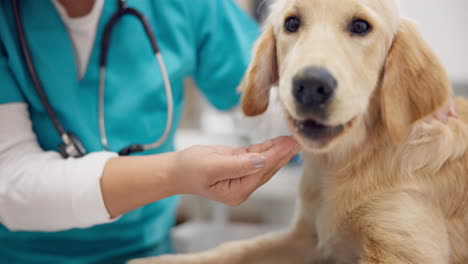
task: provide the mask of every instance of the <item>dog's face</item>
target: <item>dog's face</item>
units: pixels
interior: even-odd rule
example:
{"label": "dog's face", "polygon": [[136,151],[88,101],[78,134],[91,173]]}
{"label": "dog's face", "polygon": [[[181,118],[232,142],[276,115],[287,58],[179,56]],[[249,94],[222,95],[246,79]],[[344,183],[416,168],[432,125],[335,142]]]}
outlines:
{"label": "dog's face", "polygon": [[277,48],[278,69],[281,77],[279,81],[279,92],[281,100],[289,116],[291,124],[297,132],[299,139],[305,147],[316,149],[329,149],[366,111],[371,95],[376,85],[398,22],[397,8],[392,1],[326,0],[287,1],[273,22]]}
{"label": "dog's face", "polygon": [[[420,109],[413,115],[413,109],[401,109],[406,113],[396,113],[391,104],[405,104],[404,99],[395,98],[387,100],[387,97],[405,97],[417,80],[411,81],[407,78],[418,78],[424,75],[426,61],[435,57],[416,34],[409,22],[401,21],[396,0],[279,0],[273,7],[272,13],[268,19],[265,32],[257,43],[253,61],[244,80],[243,110],[247,115],[257,115],[263,113],[268,105],[268,90],[273,85],[278,85],[280,100],[285,109],[289,123],[297,139],[307,151],[326,152],[348,137],[352,137],[356,129],[364,129],[363,120],[368,113],[371,99],[377,89],[381,88],[382,106],[386,105],[391,109],[381,109],[388,115],[404,114],[409,117],[399,117],[405,124],[391,117],[383,117],[389,130],[393,130],[395,139],[401,137],[402,126],[408,126],[413,122],[439,107],[448,98],[448,88],[442,87],[446,94],[435,95],[441,98]],[[430,85],[449,86],[441,66],[436,63],[435,67],[428,72],[438,75],[434,72],[439,71],[444,78]],[[384,86],[401,86],[401,88],[391,87],[387,89],[401,90],[400,94],[390,91],[384,91]],[[409,97],[406,108],[415,108],[413,99]],[[400,83],[389,80],[383,83],[387,78],[402,78]],[[399,35],[401,44],[395,48]],[[402,62],[404,56],[408,56],[406,63]],[[411,74],[403,72],[406,68]],[[415,44],[420,46],[412,49]]]}

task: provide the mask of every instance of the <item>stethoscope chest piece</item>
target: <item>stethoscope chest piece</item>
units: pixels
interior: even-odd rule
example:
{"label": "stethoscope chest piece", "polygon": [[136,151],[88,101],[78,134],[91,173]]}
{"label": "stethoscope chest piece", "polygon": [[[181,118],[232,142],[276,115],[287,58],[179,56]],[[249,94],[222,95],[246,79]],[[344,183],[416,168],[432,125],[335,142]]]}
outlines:
{"label": "stethoscope chest piece", "polygon": [[86,150],[82,143],[73,133],[69,132],[65,133],[65,138],[62,139],[63,143],[59,144],[58,149],[60,154],[65,158],[71,157],[76,158],[82,157],[86,155]]}

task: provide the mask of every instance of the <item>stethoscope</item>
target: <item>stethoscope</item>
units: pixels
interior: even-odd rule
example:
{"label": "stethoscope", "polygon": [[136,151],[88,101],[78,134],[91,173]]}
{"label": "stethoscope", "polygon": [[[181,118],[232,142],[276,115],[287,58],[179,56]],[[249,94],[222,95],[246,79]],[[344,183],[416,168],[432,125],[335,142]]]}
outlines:
{"label": "stethoscope", "polygon": [[[105,150],[109,150],[109,144],[107,139],[104,113],[105,95],[105,82],[108,53],[112,31],[119,19],[126,15],[131,15],[137,18],[142,25],[149,40],[157,61],[159,65],[164,84],[165,91],[167,98],[167,112],[168,110],[166,125],[163,135],[158,140],[151,144],[133,144],[119,151],[119,155],[128,155],[135,153],[157,148],[163,144],[169,136],[172,125],[173,113],[173,100],[171,86],[165,65],[154,33],[145,16],[140,12],[133,8],[129,8],[125,0],[118,0],[118,9],[112,16],[106,25],[101,43],[99,66],[99,83],[98,110],[99,130],[101,143]],[[19,10],[19,0],[13,0],[13,6],[16,26],[23,56],[32,82],[42,104],[55,129],[61,137],[62,142],[59,146],[59,151],[64,158],[73,157],[82,157],[86,154],[86,150],[80,139],[71,132],[65,130],[50,104],[46,94],[43,88],[36,70],[33,64],[31,53],[28,47],[23,24]]]}

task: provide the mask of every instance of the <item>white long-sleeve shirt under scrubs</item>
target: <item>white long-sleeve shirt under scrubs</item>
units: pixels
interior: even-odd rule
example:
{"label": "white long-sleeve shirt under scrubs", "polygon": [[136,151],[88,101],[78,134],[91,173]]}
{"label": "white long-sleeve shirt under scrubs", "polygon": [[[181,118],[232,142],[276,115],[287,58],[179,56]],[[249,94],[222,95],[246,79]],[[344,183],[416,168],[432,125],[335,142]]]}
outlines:
{"label": "white long-sleeve shirt under scrubs", "polygon": [[[46,152],[39,145],[29,116],[28,107],[25,103],[0,104],[0,119],[2,123],[0,127],[0,222],[10,230],[45,231],[55,231],[73,228],[83,228],[112,221],[105,207],[100,187],[100,180],[105,164],[109,159],[118,155],[108,152],[94,153],[79,159],[70,158],[65,160],[56,152]],[[84,75],[95,38],[97,26],[103,6],[105,0],[96,0],[92,9],[88,15],[78,18],[70,18],[58,1],[54,0],[55,5],[68,31],[74,47],[77,69],[80,78]]]}

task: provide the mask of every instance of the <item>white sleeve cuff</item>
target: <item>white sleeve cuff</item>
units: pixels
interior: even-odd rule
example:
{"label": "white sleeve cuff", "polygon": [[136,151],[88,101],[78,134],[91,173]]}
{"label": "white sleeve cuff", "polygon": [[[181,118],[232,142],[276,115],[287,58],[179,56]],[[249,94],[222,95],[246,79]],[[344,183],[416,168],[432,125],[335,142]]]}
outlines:
{"label": "white sleeve cuff", "polygon": [[72,210],[77,223],[79,222],[81,227],[84,227],[111,222],[116,220],[111,218],[105,206],[102,194],[100,182],[106,163],[109,159],[119,156],[115,153],[107,152],[100,152],[96,153],[92,153],[78,160],[74,159],[70,159],[70,165],[68,168],[72,181],[71,187],[72,201]]}

